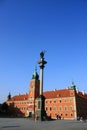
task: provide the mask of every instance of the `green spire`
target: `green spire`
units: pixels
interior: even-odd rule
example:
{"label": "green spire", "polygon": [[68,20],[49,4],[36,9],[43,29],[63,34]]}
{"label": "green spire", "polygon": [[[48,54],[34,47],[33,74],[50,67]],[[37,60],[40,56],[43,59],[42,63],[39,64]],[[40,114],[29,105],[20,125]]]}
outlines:
{"label": "green spire", "polygon": [[74,81],[72,81],[72,86],[74,86]]}
{"label": "green spire", "polygon": [[76,89],[76,87],[74,83],[74,81],[72,81],[71,89],[74,90]]}
{"label": "green spire", "polygon": [[34,79],[38,80],[39,78],[39,76],[37,72],[37,68],[35,66],[34,74],[33,72],[32,79]]}
{"label": "green spire", "polygon": [[9,99],[11,99],[11,95],[9,91],[8,98]]}

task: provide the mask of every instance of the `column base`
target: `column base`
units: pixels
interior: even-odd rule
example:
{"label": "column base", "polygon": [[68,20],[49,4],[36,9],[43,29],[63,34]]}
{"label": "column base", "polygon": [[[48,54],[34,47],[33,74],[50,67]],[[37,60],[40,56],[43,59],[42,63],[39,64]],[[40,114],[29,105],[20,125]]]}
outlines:
{"label": "column base", "polygon": [[35,113],[38,118],[39,121],[44,121],[46,117],[45,106],[45,97],[42,95],[41,95],[37,98],[38,104],[38,108]]}

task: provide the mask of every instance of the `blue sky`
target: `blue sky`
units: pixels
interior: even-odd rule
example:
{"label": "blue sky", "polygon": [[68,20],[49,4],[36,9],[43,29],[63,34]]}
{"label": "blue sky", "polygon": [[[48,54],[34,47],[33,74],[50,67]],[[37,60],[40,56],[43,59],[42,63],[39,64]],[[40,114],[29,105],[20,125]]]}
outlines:
{"label": "blue sky", "polygon": [[29,89],[29,84],[36,65],[37,67],[37,72],[40,72],[39,66],[37,62],[40,58],[39,54],[42,50],[46,50],[45,59],[48,63],[46,65],[44,69],[44,91],[47,91],[57,89],[63,89],[71,85],[73,80],[79,90],[87,92],[87,1],[85,0],[0,0],[0,101],[1,103],[5,101],[10,90],[12,96],[19,94],[23,94],[27,93]]}

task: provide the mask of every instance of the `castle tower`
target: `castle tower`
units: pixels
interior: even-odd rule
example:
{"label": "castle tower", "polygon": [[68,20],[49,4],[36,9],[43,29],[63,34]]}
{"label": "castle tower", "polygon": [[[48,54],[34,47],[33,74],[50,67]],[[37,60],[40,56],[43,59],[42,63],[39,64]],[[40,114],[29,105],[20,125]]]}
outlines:
{"label": "castle tower", "polygon": [[29,112],[28,110],[29,113],[29,117],[30,115],[31,117],[35,115],[35,100],[39,95],[39,87],[40,85],[39,76],[37,72],[37,71],[36,67],[32,76],[32,78],[30,82],[30,86],[28,96],[29,103],[28,106],[29,104],[28,108]]}
{"label": "castle tower", "polygon": [[8,100],[12,98],[11,97],[10,91],[7,98]]}

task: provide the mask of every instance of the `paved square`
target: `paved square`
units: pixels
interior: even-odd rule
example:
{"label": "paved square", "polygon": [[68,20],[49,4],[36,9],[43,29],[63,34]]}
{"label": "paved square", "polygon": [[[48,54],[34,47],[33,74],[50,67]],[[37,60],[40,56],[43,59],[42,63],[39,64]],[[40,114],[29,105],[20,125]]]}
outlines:
{"label": "paved square", "polygon": [[87,122],[82,122],[74,120],[72,121],[61,120],[49,121],[42,121],[44,122],[36,121],[36,122],[32,120],[24,118],[0,118],[0,130],[87,130]]}

